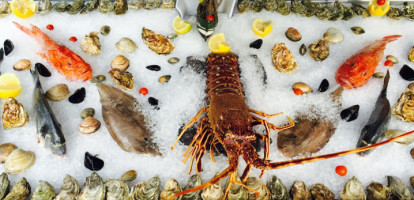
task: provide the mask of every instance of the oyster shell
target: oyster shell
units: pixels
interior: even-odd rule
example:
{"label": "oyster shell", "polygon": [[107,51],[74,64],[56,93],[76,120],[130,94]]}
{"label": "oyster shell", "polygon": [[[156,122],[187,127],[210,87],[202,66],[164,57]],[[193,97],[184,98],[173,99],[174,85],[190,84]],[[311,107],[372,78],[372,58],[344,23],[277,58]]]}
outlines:
{"label": "oyster shell", "polygon": [[[392,130],[388,130],[385,132],[385,136],[388,140],[389,139],[396,137],[405,133],[406,133],[406,131],[395,129],[390,129]],[[404,137],[394,141],[395,142],[404,145],[408,145],[414,142],[414,135],[409,135],[405,137]]]}
{"label": "oyster shell", "polygon": [[264,0],[255,0],[251,3],[250,7],[253,11],[258,12],[262,11],[264,7]]}
{"label": "oyster shell", "polygon": [[11,174],[15,174],[20,173],[26,170],[31,167],[34,163],[36,158],[34,153],[30,151],[25,151],[21,149],[16,149],[7,157],[4,165],[4,169],[6,173]]}
{"label": "oyster shell", "polygon": [[132,1],[128,4],[128,8],[137,10],[143,8],[144,6],[144,0],[130,0]]}
{"label": "oyster shell", "polygon": [[128,198],[128,200],[158,200],[160,187],[160,180],[159,176],[155,176],[147,181],[138,183],[137,185],[133,187],[131,192]]}
{"label": "oyster shell", "polygon": [[99,5],[99,4],[98,0],[89,0],[85,5],[83,9],[82,9],[80,13],[83,14],[85,14],[93,11],[97,9]]}
{"label": "oyster shell", "polygon": [[271,194],[271,199],[274,200],[288,200],[289,198],[289,194],[286,187],[283,184],[280,179],[273,175],[271,180],[267,182],[267,184],[266,185],[269,190]]}
{"label": "oyster shell", "polygon": [[3,17],[4,17],[10,14],[11,13],[10,8],[10,6],[7,0],[1,0],[0,5],[0,18]]}
{"label": "oyster shell", "polygon": [[65,84],[58,84],[52,87],[47,91],[45,95],[49,100],[56,101],[60,101],[65,99],[69,96],[70,92],[68,86]]}
{"label": "oyster shell", "polygon": [[366,189],[367,191],[367,200],[389,200],[391,195],[391,189],[388,187],[382,184],[375,182],[373,182],[369,184]]}
{"label": "oyster shell", "polygon": [[124,37],[123,36],[115,45],[115,46],[117,49],[119,51],[123,53],[130,53],[134,52],[137,48],[137,46],[131,39]]}
{"label": "oyster shell", "polygon": [[326,20],[330,18],[331,14],[330,10],[329,8],[325,6],[320,3],[313,3],[313,7],[315,10],[315,15],[318,19],[322,20]]}
{"label": "oyster shell", "polygon": [[128,7],[127,0],[115,0],[114,7],[114,11],[115,15],[121,15],[126,13],[128,9]]}
{"label": "oyster shell", "polygon": [[410,20],[413,20],[414,18],[414,4],[411,2],[405,2],[404,1],[402,10],[404,17],[405,17]]}
{"label": "oyster shell", "polygon": [[303,181],[297,180],[295,180],[290,190],[290,194],[291,194],[293,200],[311,200],[311,194],[308,188]]}
{"label": "oyster shell", "polygon": [[132,75],[132,74],[126,71],[122,71],[118,69],[113,69],[109,71],[109,75],[113,78],[114,82],[122,88],[125,89],[133,89],[134,79]]}
{"label": "oyster shell", "polygon": [[[183,189],[183,190],[187,190],[193,188],[194,188],[201,185],[202,183],[200,176],[197,174],[195,174],[190,177],[187,184]],[[201,200],[201,192],[203,191],[194,191],[196,192],[189,193],[182,195],[182,200]]]}
{"label": "oyster shell", "polygon": [[291,3],[291,11],[296,14],[303,15],[305,14],[307,9],[305,5],[304,6],[300,0],[292,0]]}
{"label": "oyster shell", "polygon": [[302,4],[306,7],[306,12],[303,14],[307,17],[311,17],[315,15],[316,10],[314,8],[314,4],[310,1],[312,0],[302,0]]}
{"label": "oyster shell", "polygon": [[56,196],[55,200],[75,200],[75,198],[78,194],[80,189],[78,182],[78,181],[69,175],[65,175],[64,179],[63,180],[63,185],[61,186],[61,190],[57,196]]}
{"label": "oyster shell", "polygon": [[368,17],[372,16],[371,15],[368,9],[364,7],[359,4],[355,3],[352,3],[352,7],[351,7],[357,15],[359,15],[365,18]]}
{"label": "oyster shell", "polygon": [[399,20],[403,18],[404,17],[403,12],[403,11],[397,8],[395,8],[391,7],[389,11],[387,13],[387,17],[388,17],[395,20]]}
{"label": "oyster shell", "polygon": [[38,5],[38,9],[37,13],[40,14],[45,14],[49,13],[52,8],[53,7],[51,2],[49,1],[51,0],[39,0]]}
{"label": "oyster shell", "polygon": [[311,193],[313,197],[313,199],[318,200],[335,200],[335,196],[325,185],[318,183],[311,187]]}
{"label": "oyster shell", "polygon": [[127,184],[124,182],[120,180],[112,179],[110,179],[105,182],[106,192],[107,190],[106,196],[106,200],[126,200],[128,197],[129,192],[129,188]]}
{"label": "oyster shell", "polygon": [[406,90],[401,95],[398,100],[396,104],[393,108],[392,113],[395,117],[401,120],[409,122],[414,122],[414,83],[410,83],[412,84],[409,84]]}
{"label": "oyster shell", "polygon": [[162,0],[161,7],[162,8],[167,9],[171,9],[175,8],[175,0]]}
{"label": "oyster shell", "polygon": [[21,104],[16,100],[14,98],[10,97],[6,101],[3,106],[3,115],[2,113],[3,128],[7,130],[10,129],[25,126],[29,120],[28,115],[25,109],[22,104]]}
{"label": "oyster shell", "polygon": [[354,176],[346,182],[340,194],[341,199],[344,200],[364,200],[366,199],[366,195],[365,194],[364,189],[360,181]]}
{"label": "oyster shell", "polygon": [[86,182],[84,187],[80,193],[77,197],[76,200],[103,200],[105,199],[105,195],[106,189],[105,191],[105,186],[101,178],[97,173],[93,172],[90,176],[86,178]]}
{"label": "oyster shell", "polygon": [[121,176],[120,180],[127,182],[135,180],[137,177],[137,172],[134,170],[130,170],[126,172]]}
{"label": "oyster shell", "polygon": [[7,174],[3,172],[0,176],[0,199],[3,199],[9,191],[10,187],[10,180],[9,182]]}
{"label": "oyster shell", "polygon": [[223,198],[224,194],[223,189],[220,182],[218,182],[210,186],[203,190],[201,196],[203,200],[221,200]]}
{"label": "oyster shell", "polygon": [[99,40],[98,33],[96,32],[92,32],[88,35],[85,35],[85,36],[81,42],[81,48],[83,51],[84,52],[89,55],[99,55],[101,50],[100,51],[101,47]]}
{"label": "oyster shell", "polygon": [[288,4],[287,4],[285,0],[277,0],[277,12],[278,12],[283,15],[288,15],[290,13],[290,9]]}
{"label": "oyster shell", "polygon": [[388,184],[388,186],[391,190],[391,198],[394,199],[405,199],[410,200],[414,199],[414,197],[413,195],[408,188],[400,178],[393,176],[387,176]]}
{"label": "oyster shell", "polygon": [[113,4],[112,0],[100,0],[99,3],[99,4],[98,8],[99,12],[104,13],[108,13],[112,12],[114,8],[114,4]]}
{"label": "oyster shell", "polygon": [[74,0],[72,4],[69,5],[67,11],[68,13],[73,15],[76,14],[82,10],[84,6],[84,0]]}
{"label": "oyster shell", "polygon": [[43,181],[39,181],[39,182],[33,194],[32,195],[31,200],[52,200],[55,195],[53,186],[51,185],[47,182]]}
{"label": "oyster shell", "polygon": [[[229,188],[229,190],[227,196],[227,200],[247,200],[249,196],[248,197],[248,192],[246,188],[239,184],[231,184]],[[236,175],[236,180],[237,182],[241,182],[240,176]]]}
{"label": "oyster shell", "polygon": [[160,6],[160,1],[158,0],[146,0],[146,2],[144,8],[150,10],[157,8],[161,7]]}
{"label": "oyster shell", "polygon": [[275,0],[264,0],[264,6],[266,10],[271,12],[272,11],[276,11],[277,7],[277,1]]}
{"label": "oyster shell", "polygon": [[326,59],[329,55],[329,43],[328,41],[324,39],[321,39],[316,42],[310,45],[308,49],[311,56],[315,61],[322,61]]}
{"label": "oyster shell", "polygon": [[25,178],[23,177],[15,184],[11,191],[3,200],[24,200],[31,192],[31,188],[29,184]]}
{"label": "oyster shell", "polygon": [[[253,192],[249,190],[248,193],[249,199],[264,200],[270,200],[270,196],[271,196],[270,192],[267,188],[264,183],[259,180],[258,178],[254,177],[249,177],[246,182],[246,186],[252,189],[257,192]],[[258,192],[258,196],[256,196],[257,194]]]}
{"label": "oyster shell", "polygon": [[414,176],[411,176],[409,180],[411,186],[414,188]]}
{"label": "oyster shell", "polygon": [[69,8],[70,5],[68,4],[66,0],[60,0],[60,1],[53,5],[53,8],[58,12],[66,12]]}
{"label": "oyster shell", "polygon": [[249,10],[250,4],[250,0],[239,0],[237,6],[238,12],[240,13],[247,12]]}
{"label": "oyster shell", "polygon": [[[174,179],[169,179],[165,184],[164,189],[161,191],[160,196],[160,200],[169,200],[176,194],[182,191],[182,190],[178,182]],[[173,199],[175,200],[179,200],[181,199],[181,195],[180,197]]]}
{"label": "oyster shell", "polygon": [[295,59],[293,55],[284,43],[279,43],[274,46],[271,52],[272,60],[272,62],[274,66],[279,72],[290,73],[291,73],[297,70],[298,66]]}
{"label": "oyster shell", "polygon": [[147,29],[144,26],[142,29],[142,38],[147,46],[153,51],[158,54],[162,54],[167,55],[171,53],[172,50],[173,52],[174,46],[170,41],[169,39],[160,34],[157,34],[151,30]]}
{"label": "oyster shell", "polygon": [[16,149],[18,148],[13,144],[9,143],[4,143],[6,144],[1,144],[0,147],[0,162],[3,163],[4,163],[9,155]]}

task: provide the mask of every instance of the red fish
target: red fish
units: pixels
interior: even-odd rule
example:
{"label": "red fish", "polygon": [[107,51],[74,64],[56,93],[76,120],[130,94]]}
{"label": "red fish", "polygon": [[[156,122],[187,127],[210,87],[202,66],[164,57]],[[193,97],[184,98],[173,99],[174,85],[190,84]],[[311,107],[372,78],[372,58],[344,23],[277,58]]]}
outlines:
{"label": "red fish", "polygon": [[66,47],[65,46],[56,44],[51,38],[41,31],[37,26],[31,25],[31,29],[25,27],[15,22],[13,22],[19,29],[37,40],[41,44],[43,48],[42,52],[38,54],[45,59],[52,65],[56,68],[58,72],[64,75],[67,79],[72,80],[79,80],[86,81],[92,78],[92,71],[91,66],[87,63],[78,55]]}
{"label": "red fish", "polygon": [[337,83],[348,89],[360,87],[364,85],[368,80],[375,72],[377,67],[383,56],[383,53],[387,43],[394,41],[401,37],[401,35],[390,35],[392,36],[387,36],[380,40],[375,41],[367,46],[360,50],[344,62],[339,68],[336,74],[336,79]]}

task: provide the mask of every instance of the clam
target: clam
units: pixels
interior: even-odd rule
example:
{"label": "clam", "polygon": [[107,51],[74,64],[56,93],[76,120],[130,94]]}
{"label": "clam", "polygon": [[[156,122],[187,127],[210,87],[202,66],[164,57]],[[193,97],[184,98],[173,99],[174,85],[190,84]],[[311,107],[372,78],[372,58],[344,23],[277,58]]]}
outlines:
{"label": "clam", "polygon": [[114,11],[115,15],[121,15],[126,13],[128,9],[128,7],[127,0],[115,0],[114,5]]}
{"label": "clam", "polygon": [[22,59],[18,61],[17,61],[15,65],[14,64],[13,69],[17,71],[21,71],[29,69],[32,67],[31,61],[27,59]]}
{"label": "clam", "polygon": [[380,79],[384,78],[385,74],[381,72],[377,72],[373,74],[373,77],[376,78],[380,78]]}
{"label": "clam", "polygon": [[299,31],[296,29],[292,27],[290,27],[286,30],[285,35],[289,40],[290,40],[294,42],[300,41],[302,38],[302,37]]}
{"label": "clam", "polygon": [[175,64],[179,62],[181,60],[177,57],[172,57],[168,59],[168,63],[173,64]]}
{"label": "clam", "polygon": [[70,92],[68,86],[65,84],[58,84],[52,87],[47,91],[45,95],[49,100],[56,101],[60,101],[65,99],[69,96]]}
{"label": "clam", "polygon": [[107,190],[106,196],[106,200],[126,200],[128,197],[129,193],[129,189],[128,185],[124,182],[120,180],[112,179],[110,179],[105,182],[106,192]]}
{"label": "clam", "polygon": [[[160,196],[160,200],[169,200],[176,194],[182,191],[182,190],[178,182],[174,179],[169,179],[165,184],[164,189],[161,191]],[[178,200],[182,197],[177,197],[179,198],[174,198],[174,200]]]}
{"label": "clam", "polygon": [[[202,183],[200,176],[197,174],[195,174],[190,177],[187,184],[183,189],[183,190],[187,190],[193,188],[194,188],[201,185]],[[197,191],[189,193],[182,195],[182,196],[181,200],[201,200],[201,192],[203,191]]]}
{"label": "clam", "polygon": [[289,198],[289,194],[286,187],[283,184],[280,179],[273,175],[271,180],[267,182],[267,184],[266,185],[269,190],[271,194],[271,199],[280,200],[288,200]]}
{"label": "clam", "polygon": [[16,100],[11,97],[6,100],[6,101],[3,106],[3,112],[2,116],[3,126],[6,130],[18,127],[22,127],[26,125],[29,120],[28,115],[25,109],[22,104],[21,104]]}
{"label": "clam", "polygon": [[103,26],[100,28],[100,33],[105,36],[109,34],[111,30],[111,27],[107,25]]}
{"label": "clam", "polygon": [[129,67],[130,63],[129,59],[122,55],[119,55],[117,56],[112,60],[111,64],[111,68],[114,69],[118,69],[122,71],[127,69]]}
{"label": "clam", "polygon": [[299,54],[303,56],[306,54],[307,50],[307,49],[305,44],[302,44],[299,49]]}
{"label": "clam", "polygon": [[88,117],[94,117],[95,113],[95,110],[92,108],[87,108],[83,110],[82,110],[81,114],[81,118],[84,119]]}
{"label": "clam", "polygon": [[311,200],[311,194],[308,188],[303,181],[297,180],[295,180],[290,190],[290,194],[291,194],[293,200]]}
{"label": "clam", "polygon": [[166,83],[170,80],[171,76],[172,75],[163,75],[165,76],[161,76],[158,80],[158,82],[162,84],[165,83]]}
{"label": "clam", "polygon": [[410,83],[412,84],[409,84],[406,90],[401,95],[398,100],[396,104],[393,108],[392,113],[395,117],[401,120],[409,122],[414,122],[414,83]]}
{"label": "clam", "polygon": [[205,200],[221,200],[224,196],[223,188],[222,187],[220,182],[218,182],[204,189],[201,195],[202,199]]}
{"label": "clam", "polygon": [[103,200],[105,199],[105,195],[106,189],[105,191],[105,186],[101,178],[97,173],[93,172],[90,176],[86,178],[86,182],[84,187],[80,193],[77,197],[76,200]]}
{"label": "clam", "polygon": [[9,143],[4,143],[6,144],[1,144],[0,147],[0,162],[3,163],[4,163],[9,155],[16,149],[18,148],[13,144]]}
{"label": "clam", "polygon": [[300,82],[296,82],[298,83],[294,83],[292,86],[292,89],[295,90],[295,89],[299,89],[304,93],[311,93],[312,91],[312,90],[309,85],[305,84],[307,83]]}
{"label": "clam", "polygon": [[344,39],[344,35],[338,29],[334,28],[330,28],[323,34],[323,38],[329,42],[334,44],[342,42]]}
{"label": "clam", "polygon": [[298,66],[295,59],[293,55],[283,42],[275,45],[274,46],[271,52],[273,66],[280,72],[288,73],[292,73],[297,70]]}
{"label": "clam", "polygon": [[388,187],[382,184],[375,182],[373,182],[369,184],[366,189],[367,191],[367,200],[389,200],[391,195],[391,189]]}
{"label": "clam", "polygon": [[65,177],[63,181],[63,185],[61,186],[61,190],[57,196],[56,196],[55,200],[75,200],[75,198],[78,194],[80,189],[78,182],[78,181],[69,175],[65,175]]}
{"label": "clam", "polygon": [[[229,190],[227,196],[227,200],[247,200],[248,198],[248,193],[247,189],[243,186],[239,184],[236,184],[232,183],[229,188]],[[236,180],[237,182],[241,182],[240,176],[236,175]]]}
{"label": "clam", "polygon": [[83,134],[91,134],[95,132],[99,129],[101,125],[100,121],[94,118],[89,116],[90,117],[86,117],[81,123],[79,127],[79,131]]}
{"label": "clam", "polygon": [[94,77],[90,80],[92,83],[101,83],[105,81],[106,79],[107,78],[103,75],[98,75]]}
{"label": "clam", "polygon": [[[256,192],[254,192],[250,190],[248,190],[248,193],[249,199],[264,200],[269,200],[271,195],[270,192],[267,188],[264,183],[259,180],[258,178],[254,177],[249,177],[246,182],[246,186],[250,188]],[[257,194],[258,192],[258,196],[256,196]]]}
{"label": "clam", "polygon": [[85,152],[84,162],[84,166],[90,170],[94,171],[98,171],[102,169],[104,166],[104,161],[96,156],[91,155],[89,152]]}
{"label": "clam", "polygon": [[327,40],[323,39],[322,39],[310,45],[308,49],[309,49],[310,56],[316,61],[322,61],[326,59],[329,55],[329,44]]}
{"label": "clam", "polygon": [[160,180],[159,176],[156,176],[145,182],[141,182],[132,188],[132,190],[128,199],[138,200],[139,199],[154,200],[158,200],[160,187]]}
{"label": "clam", "polygon": [[10,187],[10,182],[6,173],[3,172],[0,176],[0,199],[2,199],[6,196],[9,191]]}
{"label": "clam", "polygon": [[394,64],[397,64],[399,61],[395,56],[391,55],[387,55],[386,58],[387,60],[391,60]]}
{"label": "clam", "polygon": [[414,62],[414,47],[409,51],[408,56],[408,60],[412,62]]}
{"label": "clam", "polygon": [[86,95],[86,91],[84,87],[83,87],[79,89],[78,89],[68,98],[69,102],[74,103],[72,104],[77,104],[83,102],[84,99]]}
{"label": "clam", "polygon": [[85,36],[81,42],[81,44],[80,42],[81,48],[86,54],[91,55],[99,55],[101,50],[100,51],[101,47],[99,40],[98,33],[96,32],[91,32],[90,34]]}
{"label": "clam", "polygon": [[39,182],[33,194],[32,195],[31,200],[52,200],[55,196],[54,190],[53,186],[48,183],[48,182],[43,181],[39,181]]}
{"label": "clam", "polygon": [[124,37],[123,36],[115,45],[115,46],[117,49],[119,51],[123,53],[131,53],[135,51],[138,47],[137,46],[131,39]]}
{"label": "clam", "polygon": [[408,188],[400,178],[393,176],[387,176],[388,184],[388,186],[391,190],[391,198],[394,199],[414,199],[414,197],[413,195]]}
{"label": "clam", "polygon": [[414,149],[413,147],[410,151],[410,154],[413,159],[414,159]]}
{"label": "clam", "polygon": [[[388,130],[385,132],[385,136],[388,140],[389,139],[396,137],[405,133],[407,132],[405,131],[404,131],[396,129],[390,129],[392,130]],[[412,134],[405,137],[395,140],[394,142],[404,145],[408,145],[414,142],[414,134],[413,136]]]}
{"label": "clam", "polygon": [[26,170],[31,167],[34,163],[36,158],[34,153],[30,151],[25,151],[21,149],[16,149],[7,157],[4,165],[4,169],[6,173],[11,174],[17,174],[22,172]]}
{"label": "clam", "polygon": [[31,188],[29,184],[25,178],[23,177],[16,183],[10,192],[3,200],[24,200],[31,192]]}
{"label": "clam", "polygon": [[318,183],[314,185],[313,185],[310,190],[313,197],[313,199],[318,200],[335,200],[335,196],[325,185]]}
{"label": "clam", "polygon": [[351,27],[352,32],[358,35],[365,33],[365,31],[362,27],[356,26],[355,27]]}
{"label": "clam", "polygon": [[127,182],[135,180],[137,177],[137,172],[134,170],[130,170],[126,172],[121,176],[120,180]]}
{"label": "clam", "polygon": [[114,5],[111,0],[100,0],[99,3],[99,4],[98,8],[99,12],[104,13],[109,13],[113,11],[114,7]]}
{"label": "clam", "polygon": [[365,194],[364,189],[360,181],[354,176],[346,182],[340,194],[341,199],[344,200],[364,200],[366,199],[366,195]]}
{"label": "clam", "polygon": [[115,83],[124,89],[133,89],[134,79],[132,75],[132,74],[126,71],[122,71],[117,69],[113,69],[108,72],[113,79]]}
{"label": "clam", "polygon": [[164,36],[160,34],[156,34],[154,31],[147,29],[144,26],[142,29],[142,38],[147,46],[153,51],[158,54],[167,55],[171,53],[173,51],[174,47],[174,46],[169,39]]}

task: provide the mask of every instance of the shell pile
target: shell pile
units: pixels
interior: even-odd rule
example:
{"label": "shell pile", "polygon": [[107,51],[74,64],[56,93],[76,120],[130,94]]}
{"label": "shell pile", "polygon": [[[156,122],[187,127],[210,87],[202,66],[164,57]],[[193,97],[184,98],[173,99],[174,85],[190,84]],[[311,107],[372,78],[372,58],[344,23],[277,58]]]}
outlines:
{"label": "shell pile", "polygon": [[173,51],[174,47],[174,46],[169,39],[164,36],[160,34],[156,34],[154,31],[147,29],[144,26],[142,29],[142,38],[147,46],[153,51],[158,54],[162,54],[167,55],[169,54]]}
{"label": "shell pile", "polygon": [[283,42],[278,44],[274,45],[271,52],[272,60],[272,62],[275,68],[280,72],[287,73],[291,73],[297,70],[298,66],[295,59],[293,55]]}
{"label": "shell pile", "polygon": [[395,117],[401,120],[409,122],[414,122],[414,83],[410,83],[412,84],[409,84],[406,90],[401,95],[396,104],[393,108],[392,113]]}
{"label": "shell pile", "polygon": [[22,104],[21,104],[16,100],[15,99],[10,97],[6,101],[3,106],[3,112],[2,116],[3,126],[4,129],[10,129],[18,127],[22,127],[26,125],[29,120],[28,114]]}

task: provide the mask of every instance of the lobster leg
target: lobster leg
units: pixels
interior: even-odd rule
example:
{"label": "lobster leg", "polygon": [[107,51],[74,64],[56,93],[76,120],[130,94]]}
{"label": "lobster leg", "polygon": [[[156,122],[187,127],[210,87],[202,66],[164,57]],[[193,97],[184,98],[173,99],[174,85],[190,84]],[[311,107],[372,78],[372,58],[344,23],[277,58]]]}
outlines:
{"label": "lobster leg", "polygon": [[262,117],[270,118],[278,116],[283,114],[283,112],[278,113],[274,114],[269,114],[262,112],[251,109],[248,110],[248,111],[258,115]]}
{"label": "lobster leg", "polygon": [[197,115],[193,117],[191,121],[187,124],[185,126],[181,132],[177,139],[174,143],[171,148],[171,150],[173,150],[175,146],[178,142],[181,137],[182,137],[186,130],[190,127],[199,119],[202,114],[208,110],[208,107],[203,107],[197,114]]}
{"label": "lobster leg", "polygon": [[280,127],[268,122],[267,121],[254,116],[251,116],[253,120],[257,121],[258,122],[263,125],[264,125],[266,121],[268,127],[273,130],[280,131],[282,131],[290,128],[295,126],[295,124],[291,118],[289,117],[286,118],[288,119],[290,123],[288,125],[282,126]]}

